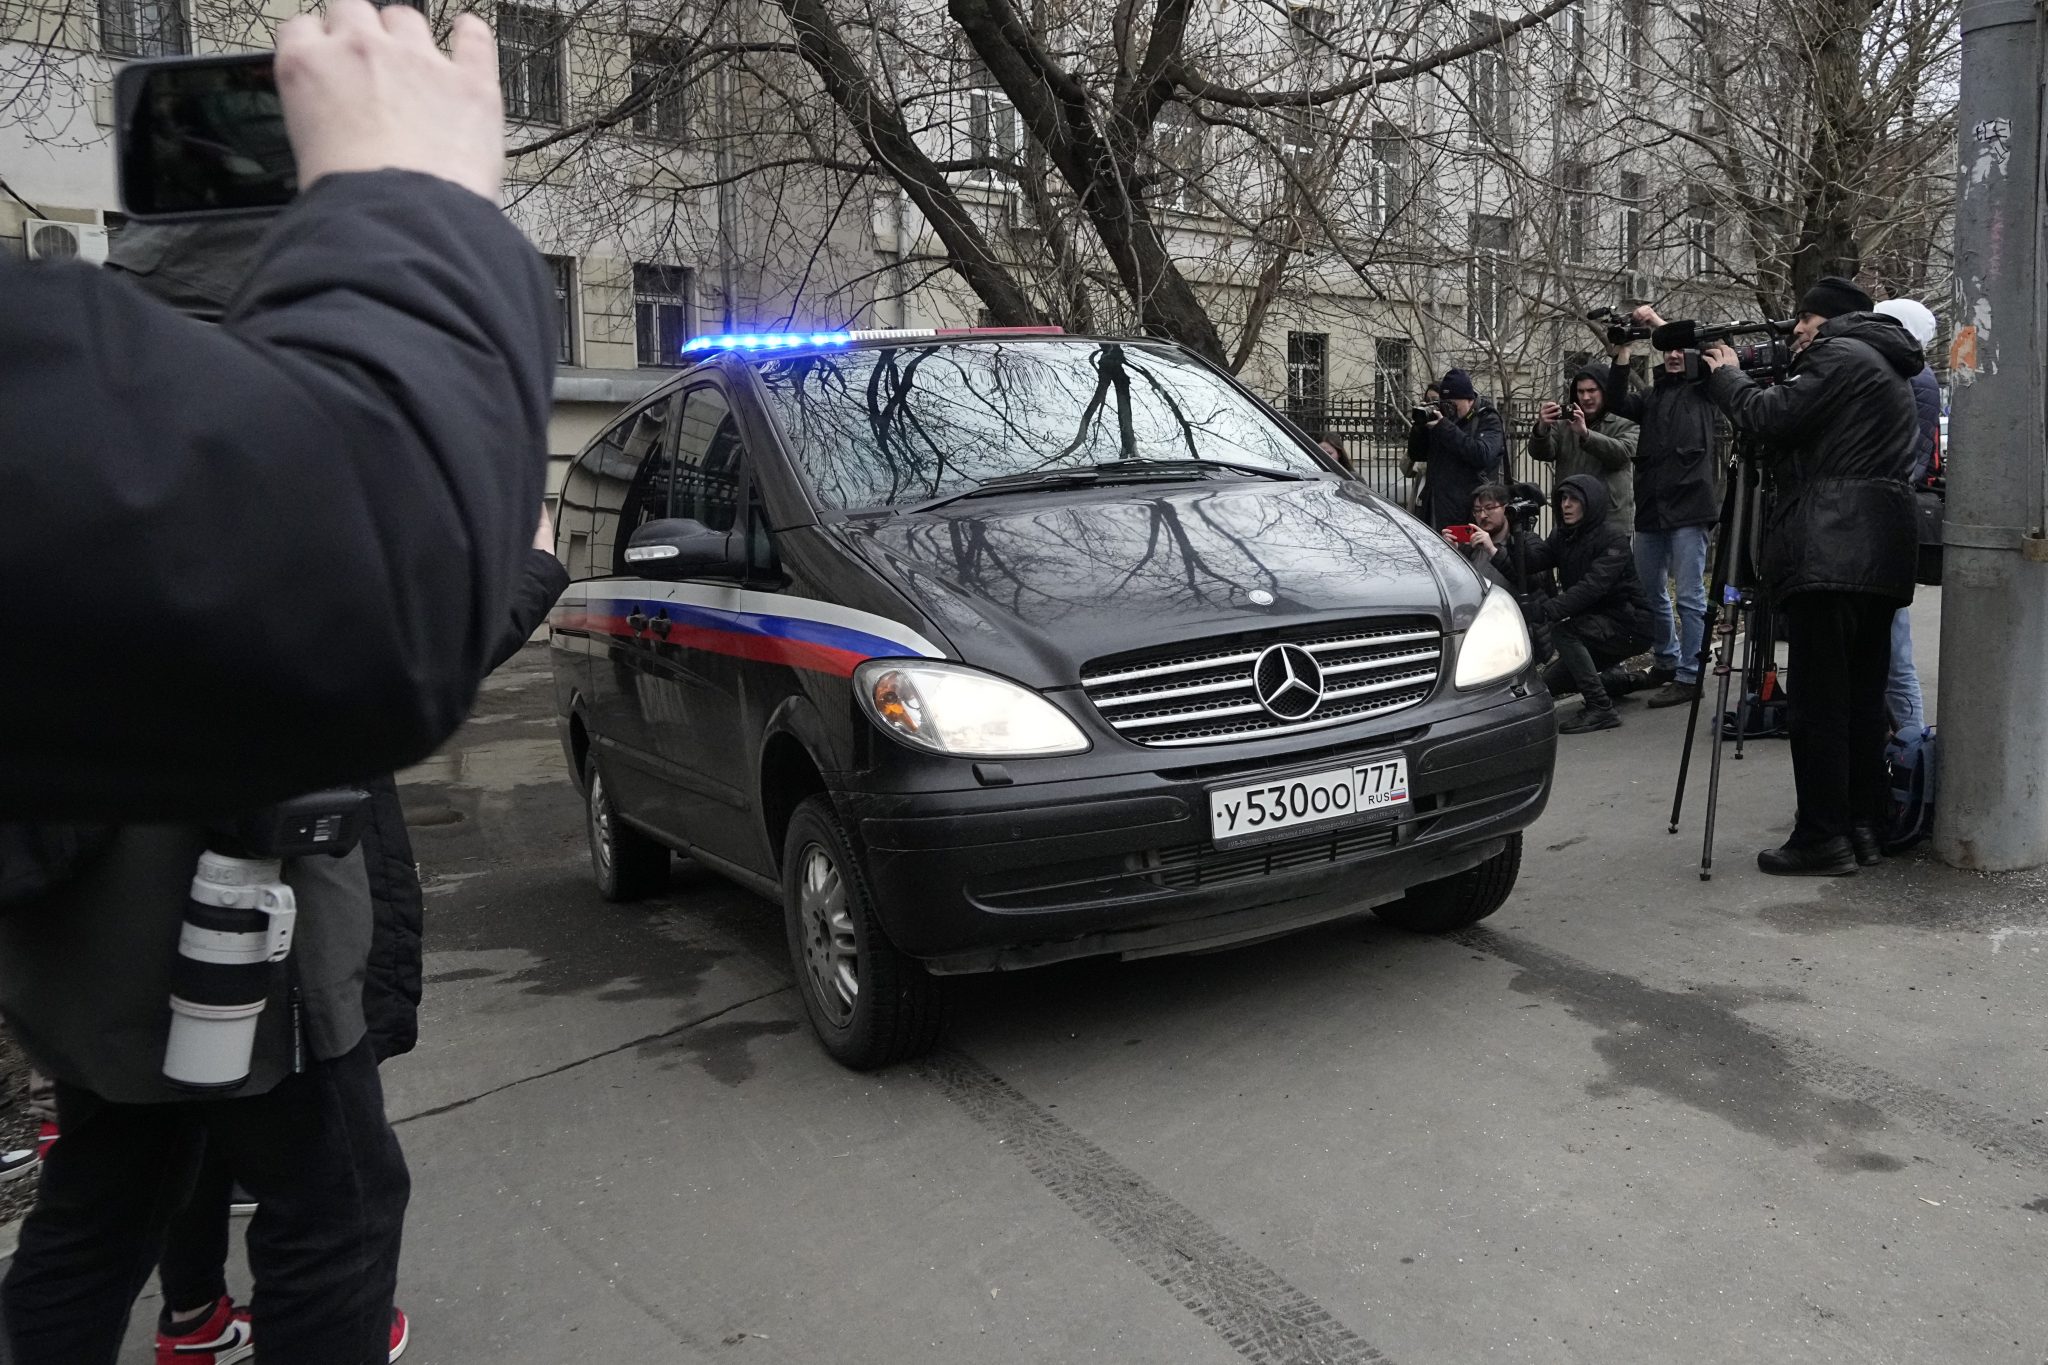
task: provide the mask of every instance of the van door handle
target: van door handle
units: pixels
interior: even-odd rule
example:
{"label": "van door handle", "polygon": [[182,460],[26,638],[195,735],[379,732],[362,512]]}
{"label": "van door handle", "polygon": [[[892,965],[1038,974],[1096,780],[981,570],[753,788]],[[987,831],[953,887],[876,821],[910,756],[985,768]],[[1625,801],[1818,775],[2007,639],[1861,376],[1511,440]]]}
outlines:
{"label": "van door handle", "polygon": [[630,629],[635,633],[646,630],[650,623],[650,618],[644,613],[636,610],[626,616],[626,621]]}
{"label": "van door handle", "polygon": [[664,639],[668,636],[673,622],[664,610],[661,614],[652,620],[648,625],[654,634]]}

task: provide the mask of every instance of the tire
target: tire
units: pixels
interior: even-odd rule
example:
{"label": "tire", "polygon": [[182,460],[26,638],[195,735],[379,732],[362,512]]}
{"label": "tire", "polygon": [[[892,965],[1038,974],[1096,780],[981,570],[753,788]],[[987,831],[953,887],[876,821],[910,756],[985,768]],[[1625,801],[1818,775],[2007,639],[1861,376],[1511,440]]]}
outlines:
{"label": "tire", "polygon": [[671,852],[666,846],[630,826],[620,818],[599,765],[593,757],[588,774],[586,828],[595,883],[602,898],[613,903],[638,900],[660,892],[668,885],[671,868]]}
{"label": "tire", "polygon": [[1478,866],[1457,874],[1410,888],[1403,898],[1374,908],[1374,915],[1400,928],[1416,933],[1443,934],[1468,927],[1490,916],[1506,902],[1517,880],[1523,845],[1522,833],[1510,834],[1504,849]]}
{"label": "tire", "polygon": [[782,872],[785,929],[790,958],[807,1015],[822,1046],[838,1062],[853,1070],[871,1070],[926,1053],[936,1044],[945,1027],[951,995],[948,985],[890,943],[880,926],[857,851],[828,796],[815,795],[802,801],[793,813],[785,839]]}

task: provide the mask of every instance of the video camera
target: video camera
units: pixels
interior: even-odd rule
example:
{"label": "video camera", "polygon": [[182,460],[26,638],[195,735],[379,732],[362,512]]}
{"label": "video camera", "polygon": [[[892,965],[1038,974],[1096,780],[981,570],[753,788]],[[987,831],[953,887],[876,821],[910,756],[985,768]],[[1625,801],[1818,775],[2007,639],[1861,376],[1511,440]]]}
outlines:
{"label": "video camera", "polygon": [[1589,321],[1608,323],[1605,335],[1608,344],[1616,346],[1650,338],[1653,330],[1630,320],[1630,310],[1624,307],[1604,306],[1587,311],[1585,315]]}
{"label": "video camera", "polygon": [[1699,360],[1701,349],[1739,336],[1758,336],[1761,340],[1733,347],[1739,368],[1763,384],[1784,380],[1792,360],[1791,338],[1795,324],[1792,320],[1745,321],[1704,327],[1692,319],[1666,322],[1651,334],[1651,345],[1661,352],[1678,350],[1686,352],[1685,374],[1688,379],[1699,379],[1704,372]]}

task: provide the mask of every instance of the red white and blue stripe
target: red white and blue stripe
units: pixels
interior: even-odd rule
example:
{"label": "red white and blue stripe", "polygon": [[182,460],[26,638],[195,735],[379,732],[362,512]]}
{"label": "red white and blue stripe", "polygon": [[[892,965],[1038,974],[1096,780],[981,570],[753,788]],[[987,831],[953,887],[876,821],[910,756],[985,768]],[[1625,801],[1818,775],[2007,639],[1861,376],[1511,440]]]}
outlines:
{"label": "red white and blue stripe", "polygon": [[[556,630],[593,636],[617,636],[849,677],[860,662],[877,657],[945,657],[944,651],[907,626],[890,618],[815,600],[713,585],[635,580],[602,580],[571,586],[549,618]],[[665,635],[634,628],[627,618],[635,614],[670,622]]]}

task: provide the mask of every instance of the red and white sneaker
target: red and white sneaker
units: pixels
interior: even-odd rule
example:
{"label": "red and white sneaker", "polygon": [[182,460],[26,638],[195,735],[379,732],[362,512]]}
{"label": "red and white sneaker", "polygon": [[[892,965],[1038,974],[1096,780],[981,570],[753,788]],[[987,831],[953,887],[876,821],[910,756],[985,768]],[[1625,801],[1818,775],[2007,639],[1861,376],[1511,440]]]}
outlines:
{"label": "red and white sneaker", "polygon": [[391,1326],[390,1345],[388,1361],[395,1362],[403,1355],[409,1343],[409,1322],[405,1313],[394,1306]]}
{"label": "red and white sneaker", "polygon": [[40,1126],[36,1145],[30,1148],[14,1149],[0,1153],[0,1184],[37,1174],[50,1147],[56,1140],[59,1131],[54,1123],[44,1122]]}
{"label": "red and white sneaker", "polygon": [[207,1318],[187,1332],[175,1336],[166,1333],[160,1326],[157,1336],[157,1365],[231,1365],[254,1357],[253,1331],[249,1311],[235,1306],[231,1298],[224,1296]]}

